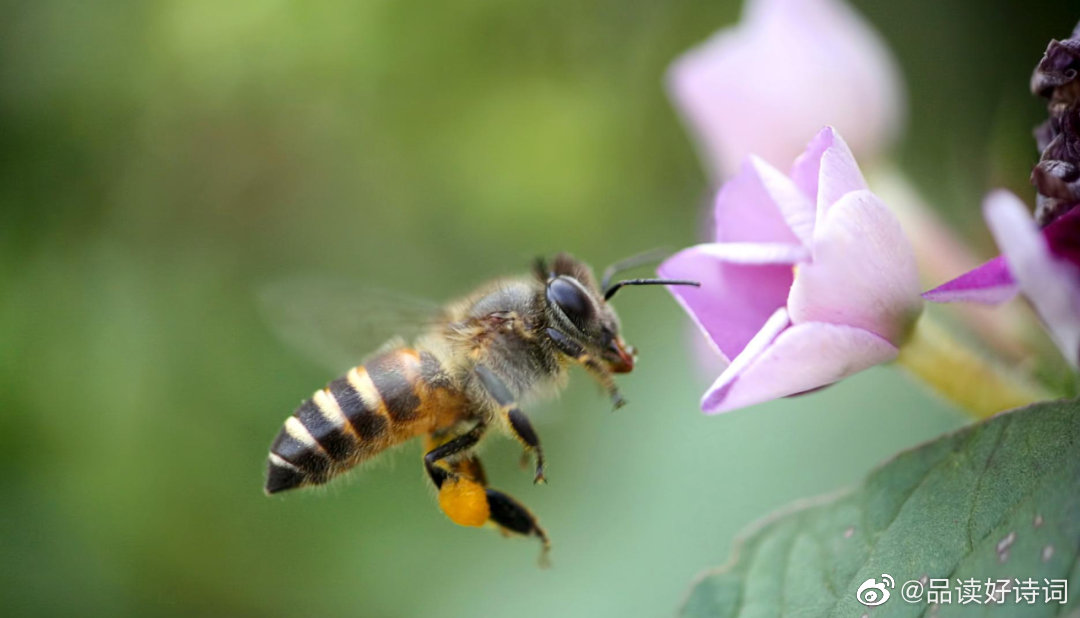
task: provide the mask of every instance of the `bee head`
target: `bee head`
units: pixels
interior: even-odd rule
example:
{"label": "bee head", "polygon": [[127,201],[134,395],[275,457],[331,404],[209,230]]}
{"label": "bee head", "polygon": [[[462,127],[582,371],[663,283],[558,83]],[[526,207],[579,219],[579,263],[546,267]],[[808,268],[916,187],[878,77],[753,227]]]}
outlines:
{"label": "bee head", "polygon": [[561,335],[568,337],[589,356],[600,361],[612,373],[627,373],[633,369],[636,351],[623,340],[619,333],[620,323],[617,315],[608,301],[621,288],[628,285],[701,285],[697,282],[654,279],[633,279],[611,283],[611,277],[619,271],[640,264],[645,256],[637,256],[616,264],[606,270],[602,282],[598,285],[590,267],[566,253],[559,253],[550,264],[542,259],[537,259],[534,270],[545,285],[545,299],[549,318]]}

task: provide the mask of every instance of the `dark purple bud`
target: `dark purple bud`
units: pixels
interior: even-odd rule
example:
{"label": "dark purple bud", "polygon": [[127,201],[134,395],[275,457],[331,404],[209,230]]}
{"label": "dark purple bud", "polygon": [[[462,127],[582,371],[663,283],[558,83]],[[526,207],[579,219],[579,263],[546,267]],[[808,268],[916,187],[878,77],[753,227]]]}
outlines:
{"label": "dark purple bud", "polygon": [[1080,201],[1080,189],[1077,185],[1077,181],[1080,176],[1080,171],[1074,164],[1060,160],[1050,160],[1039,163],[1033,171],[1032,180],[1041,195],[1048,198],[1061,200]]}
{"label": "dark purple bud", "polygon": [[1036,68],[1031,81],[1032,92],[1049,99],[1047,121],[1035,129],[1034,134],[1041,156],[1031,175],[1031,181],[1038,193],[1035,217],[1040,226],[1047,226],[1066,213],[1080,206],[1080,24],[1078,24],[1071,37],[1063,41],[1051,41],[1044,56]]}
{"label": "dark purple bud", "polygon": [[1078,24],[1071,37],[1063,41],[1052,40],[1031,78],[1031,89],[1034,94],[1052,99],[1056,89],[1076,82],[1080,66],[1080,24]]}
{"label": "dark purple bud", "polygon": [[[1043,148],[1041,159],[1032,171],[1031,180],[1039,195],[1036,211],[1036,219],[1039,224],[1045,226],[1062,214],[1080,203],[1080,107],[1068,110],[1059,120],[1052,119],[1042,126],[1056,129],[1056,133]],[[1035,132],[1039,139],[1039,129]]]}

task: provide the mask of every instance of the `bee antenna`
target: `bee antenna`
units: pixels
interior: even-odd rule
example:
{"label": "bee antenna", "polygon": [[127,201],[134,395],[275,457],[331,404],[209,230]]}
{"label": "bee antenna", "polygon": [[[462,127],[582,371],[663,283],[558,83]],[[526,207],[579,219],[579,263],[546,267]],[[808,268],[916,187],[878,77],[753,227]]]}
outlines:
{"label": "bee antenna", "polygon": [[541,256],[535,258],[533,262],[533,273],[542,281],[546,281],[549,277],[550,273],[546,259]]}
{"label": "bee antenna", "polygon": [[671,250],[666,248],[661,247],[645,251],[620,260],[606,268],[602,276],[601,289],[608,289],[612,279],[618,273],[646,264],[659,262],[671,254]]}
{"label": "bee antenna", "polygon": [[624,286],[641,285],[681,285],[697,287],[701,286],[700,282],[687,280],[649,279],[632,279],[617,282],[605,289],[604,295],[605,301],[610,300],[618,290]]}

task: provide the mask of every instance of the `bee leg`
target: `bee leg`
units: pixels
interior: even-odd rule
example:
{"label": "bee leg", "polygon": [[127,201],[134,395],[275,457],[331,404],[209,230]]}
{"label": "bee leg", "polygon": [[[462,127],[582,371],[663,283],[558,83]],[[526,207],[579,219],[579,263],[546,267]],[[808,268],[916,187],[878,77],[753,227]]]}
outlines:
{"label": "bee leg", "polygon": [[548,566],[548,555],[551,545],[550,541],[545,531],[539,524],[535,516],[524,506],[513,498],[495,489],[486,488],[486,496],[491,520],[505,532],[511,532],[527,536],[537,536],[542,544],[542,552],[540,558],[541,566]]}
{"label": "bee leg", "polygon": [[[538,537],[542,544],[541,564],[546,566],[550,543],[545,531],[539,524],[536,518],[527,508],[511,497],[497,490],[489,488],[481,462],[477,456],[472,455],[448,461],[443,461],[433,466],[438,473],[432,475],[429,467],[428,471],[439,490],[439,502],[442,509],[452,521],[461,525],[479,526],[491,521],[505,534],[518,534]],[[429,436],[426,443],[430,446],[435,444],[435,440]]]}
{"label": "bee leg", "polygon": [[479,440],[486,428],[484,423],[480,422],[471,431],[441,443],[438,438],[429,435],[425,441],[425,448],[429,448],[424,457],[425,470],[438,490],[439,506],[451,521],[463,526],[481,526],[491,517],[484,486],[486,482],[481,468],[472,469],[465,466],[462,462],[472,460],[466,457],[449,460],[447,458],[472,448]]}
{"label": "bee leg", "polygon": [[608,370],[598,363],[590,358],[583,359],[579,359],[587,371],[598,381],[608,394],[613,406],[613,409],[617,410],[625,405],[626,401],[620,393],[612,375]]}
{"label": "bee leg", "polygon": [[607,369],[589,355],[584,348],[575,342],[562,332],[552,328],[547,328],[548,336],[559,350],[573,358],[579,363],[598,381],[608,394],[615,409],[621,408],[626,402],[619,391],[612,375]]}
{"label": "bee leg", "polygon": [[476,455],[456,460],[450,464],[450,470],[463,477],[472,480],[485,487],[490,519],[505,534],[513,533],[538,537],[542,544],[541,564],[547,565],[547,555],[550,549],[550,542],[545,531],[539,524],[535,516],[523,505],[513,498],[497,490],[488,487],[482,464]]}
{"label": "bee leg", "polygon": [[459,459],[450,465],[450,469],[459,475],[474,481],[482,486],[487,487],[487,482],[486,475],[479,459],[474,453],[472,455]]}
{"label": "bee leg", "polygon": [[456,478],[457,474],[450,473],[447,468],[436,465],[442,460],[473,447],[483,435],[486,429],[486,425],[482,420],[469,431],[427,451],[424,457],[425,468],[436,487],[441,489],[444,483],[453,474]]}
{"label": "bee leg", "polygon": [[534,483],[541,484],[546,482],[544,471],[545,460],[538,436],[527,416],[520,410],[514,398],[503,381],[484,365],[476,365],[475,372],[485,390],[489,393],[499,406],[516,438],[525,446],[526,453],[533,452],[536,456]]}

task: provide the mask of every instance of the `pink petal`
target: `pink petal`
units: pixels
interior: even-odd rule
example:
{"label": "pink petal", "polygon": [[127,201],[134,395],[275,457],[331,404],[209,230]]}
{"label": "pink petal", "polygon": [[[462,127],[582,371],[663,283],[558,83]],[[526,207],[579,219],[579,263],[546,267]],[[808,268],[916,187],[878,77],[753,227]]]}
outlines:
{"label": "pink petal", "polygon": [[858,191],[847,194],[831,207],[815,231],[812,262],[800,265],[787,303],[793,323],[822,322],[852,326],[871,332],[898,346],[921,311],[922,301],[913,251],[897,220],[875,195],[868,191]]}
{"label": "pink petal", "polygon": [[757,156],[750,156],[747,165],[752,168],[761,182],[763,188],[771,200],[778,208],[788,227],[803,244],[808,246],[811,242],[816,215],[814,201],[800,191],[799,187],[787,176]]}
{"label": "pink petal", "polygon": [[[789,226],[781,209],[771,193],[775,191],[784,192],[783,188],[777,188],[778,180],[773,177],[762,178],[761,169],[749,160],[744,163],[740,172],[722,186],[717,196],[714,209],[715,237],[716,242],[764,242],[790,244],[798,244],[799,240]],[[792,211],[798,207],[791,206]]]}
{"label": "pink petal", "polygon": [[1046,324],[1052,336],[1067,359],[1075,366],[1080,367],[1080,271],[1067,262],[1054,258],[1042,233],[1021,201],[1008,191],[995,191],[989,195],[984,204],[984,213],[987,223],[1021,290]]}
{"label": "pink petal", "polygon": [[817,222],[821,220],[828,208],[846,193],[867,189],[867,185],[855,159],[847,145],[833,127],[825,126],[808,145],[804,153],[795,160],[790,175],[794,182],[804,194],[815,201]]}
{"label": "pink petal", "polygon": [[790,175],[794,183],[806,196],[815,201],[816,217],[819,222],[828,208],[846,193],[867,189],[867,185],[855,160],[848,146],[833,127],[827,126],[818,132],[808,145],[804,153],[795,160]]}
{"label": "pink petal", "polygon": [[671,65],[668,78],[670,95],[697,139],[709,168],[719,179],[732,175],[747,154],[755,153],[773,165],[787,165],[821,126],[834,123],[845,133],[860,156],[871,157],[892,139],[901,123],[903,102],[898,72],[882,41],[863,19],[842,2],[831,0],[748,0],[740,24],[724,30]]}
{"label": "pink petal", "polygon": [[695,362],[695,374],[702,379],[712,380],[727,367],[729,361],[716,347],[710,338],[702,335],[700,328],[694,323],[686,329],[686,333],[692,353],[691,355]]}
{"label": "pink petal", "polygon": [[706,243],[696,247],[702,254],[711,256],[723,261],[738,264],[786,264],[791,265],[808,260],[810,256],[810,248],[800,245],[794,245],[779,243],[751,243],[728,242],[724,243]]}
{"label": "pink petal", "polygon": [[721,375],[704,396],[702,403],[703,410],[710,414],[724,412],[786,396],[798,394],[828,385],[870,367],[895,359],[898,353],[897,347],[872,333],[854,327],[813,322],[784,327],[787,315],[775,314],[759,334]]}
{"label": "pink petal", "polygon": [[741,92],[733,91],[729,86],[738,81],[745,65],[753,59],[754,40],[744,29],[732,28],[717,32],[708,41],[685,53],[669,67],[666,79],[669,96],[684,118],[688,131],[697,143],[702,161],[708,173],[716,180],[727,178],[735,174],[746,156],[751,153],[750,145],[754,134],[760,127],[736,127],[727,114],[732,114],[747,118],[756,102]]}
{"label": "pink petal", "polygon": [[697,280],[702,284],[700,288],[684,286],[670,286],[669,290],[711,341],[726,360],[736,357],[773,312],[784,306],[793,278],[791,262],[741,263],[737,260],[726,260],[710,254],[716,245],[700,245],[682,251],[665,261],[657,270],[662,277]]}
{"label": "pink petal", "polygon": [[1020,290],[1010,271],[1004,258],[999,256],[964,274],[921,295],[925,300],[942,303],[964,301],[992,305],[1000,304],[1014,297]]}
{"label": "pink petal", "polygon": [[757,332],[755,332],[742,351],[728,365],[702,398],[702,410],[708,413],[714,413],[710,408],[711,398],[714,392],[724,394],[720,391],[726,391],[738,376],[742,374],[758,357],[762,355],[779,335],[790,327],[790,319],[786,308],[779,308],[770,315]]}
{"label": "pink petal", "polygon": [[817,219],[820,223],[830,207],[848,193],[867,189],[867,185],[851,151],[841,137],[830,127],[826,127],[821,133],[832,133],[832,144],[823,152],[820,163],[817,190]]}
{"label": "pink petal", "polygon": [[795,159],[789,175],[793,181],[803,194],[816,203],[817,198],[821,159],[826,150],[833,145],[836,137],[836,132],[827,126],[818,131],[806,146],[804,151]]}

